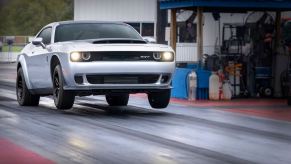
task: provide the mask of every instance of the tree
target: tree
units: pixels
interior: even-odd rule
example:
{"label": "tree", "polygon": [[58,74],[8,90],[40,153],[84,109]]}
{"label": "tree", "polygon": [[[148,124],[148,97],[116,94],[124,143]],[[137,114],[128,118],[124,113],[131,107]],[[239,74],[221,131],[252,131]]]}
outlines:
{"label": "tree", "polygon": [[73,18],[73,0],[12,0],[5,3],[5,6],[0,7],[0,35],[34,35],[45,25],[49,23],[57,21],[70,20]]}

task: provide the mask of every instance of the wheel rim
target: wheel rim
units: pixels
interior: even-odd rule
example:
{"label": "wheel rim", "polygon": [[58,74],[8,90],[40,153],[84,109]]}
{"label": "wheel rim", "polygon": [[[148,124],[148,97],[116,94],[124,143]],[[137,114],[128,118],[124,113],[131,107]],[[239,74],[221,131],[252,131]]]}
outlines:
{"label": "wheel rim", "polygon": [[57,99],[58,98],[60,89],[59,77],[57,73],[54,75],[54,81],[53,79],[54,83],[53,81],[54,87],[54,95]]}
{"label": "wheel rim", "polygon": [[17,96],[20,101],[23,97],[23,81],[21,76],[19,74],[17,82]]}

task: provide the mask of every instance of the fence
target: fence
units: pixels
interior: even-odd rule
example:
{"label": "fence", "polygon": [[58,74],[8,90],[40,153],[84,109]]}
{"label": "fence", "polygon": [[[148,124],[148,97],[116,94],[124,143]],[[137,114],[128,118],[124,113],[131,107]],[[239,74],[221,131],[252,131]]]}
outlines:
{"label": "fence", "polygon": [[[198,62],[197,49],[197,44],[195,43],[177,43],[176,52],[176,59],[177,63],[190,62]],[[214,54],[215,46],[203,46],[203,54],[206,54],[210,55]]]}
{"label": "fence", "polygon": [[[0,42],[2,43],[0,46],[0,62],[14,62],[17,60],[17,56],[20,52],[23,47],[27,44],[29,43],[30,37],[28,36],[0,36]],[[13,43],[10,48],[7,43],[9,38],[13,40]]]}
{"label": "fence", "polygon": [[18,52],[0,52],[0,62],[16,62],[18,54],[20,53]]}

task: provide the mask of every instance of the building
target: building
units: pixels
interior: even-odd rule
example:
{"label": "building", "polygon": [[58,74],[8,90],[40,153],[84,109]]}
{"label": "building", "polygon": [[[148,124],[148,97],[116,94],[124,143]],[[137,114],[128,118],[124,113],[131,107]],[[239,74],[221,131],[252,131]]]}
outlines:
{"label": "building", "polygon": [[74,20],[87,20],[110,21],[118,21],[127,23],[134,27],[142,36],[147,36],[156,37],[157,13],[157,0],[74,0]]}
{"label": "building", "polygon": [[[160,43],[169,44],[170,38],[170,12],[166,10],[159,10],[159,0],[74,0],[74,20],[87,20],[110,21],[118,21],[127,23],[134,27],[142,36],[150,36],[155,38]],[[233,14],[231,13],[220,13],[220,20],[215,22],[213,14],[214,13],[206,12],[203,17],[203,54],[213,55],[215,51],[221,44],[222,27],[226,23],[243,23],[252,12],[238,13]],[[185,39],[185,35],[188,32],[185,30],[186,22],[190,18],[194,11],[184,10],[179,10],[177,13],[177,36],[176,59],[178,63],[189,62],[196,62],[198,61],[196,37],[196,23],[197,21],[195,17],[191,20],[193,24],[193,33],[194,37],[191,39]],[[258,13],[253,15],[251,21],[256,22],[263,13]],[[290,17],[288,13],[283,13],[283,16]]]}

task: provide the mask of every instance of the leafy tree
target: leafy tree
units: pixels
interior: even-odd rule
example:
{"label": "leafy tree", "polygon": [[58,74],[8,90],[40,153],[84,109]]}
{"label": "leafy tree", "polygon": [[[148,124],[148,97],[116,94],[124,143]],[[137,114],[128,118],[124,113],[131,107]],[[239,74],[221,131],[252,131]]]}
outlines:
{"label": "leafy tree", "polygon": [[40,28],[49,23],[57,21],[70,20],[73,18],[73,0],[12,0],[5,3],[5,6],[0,7],[0,35],[35,35],[40,29]]}

